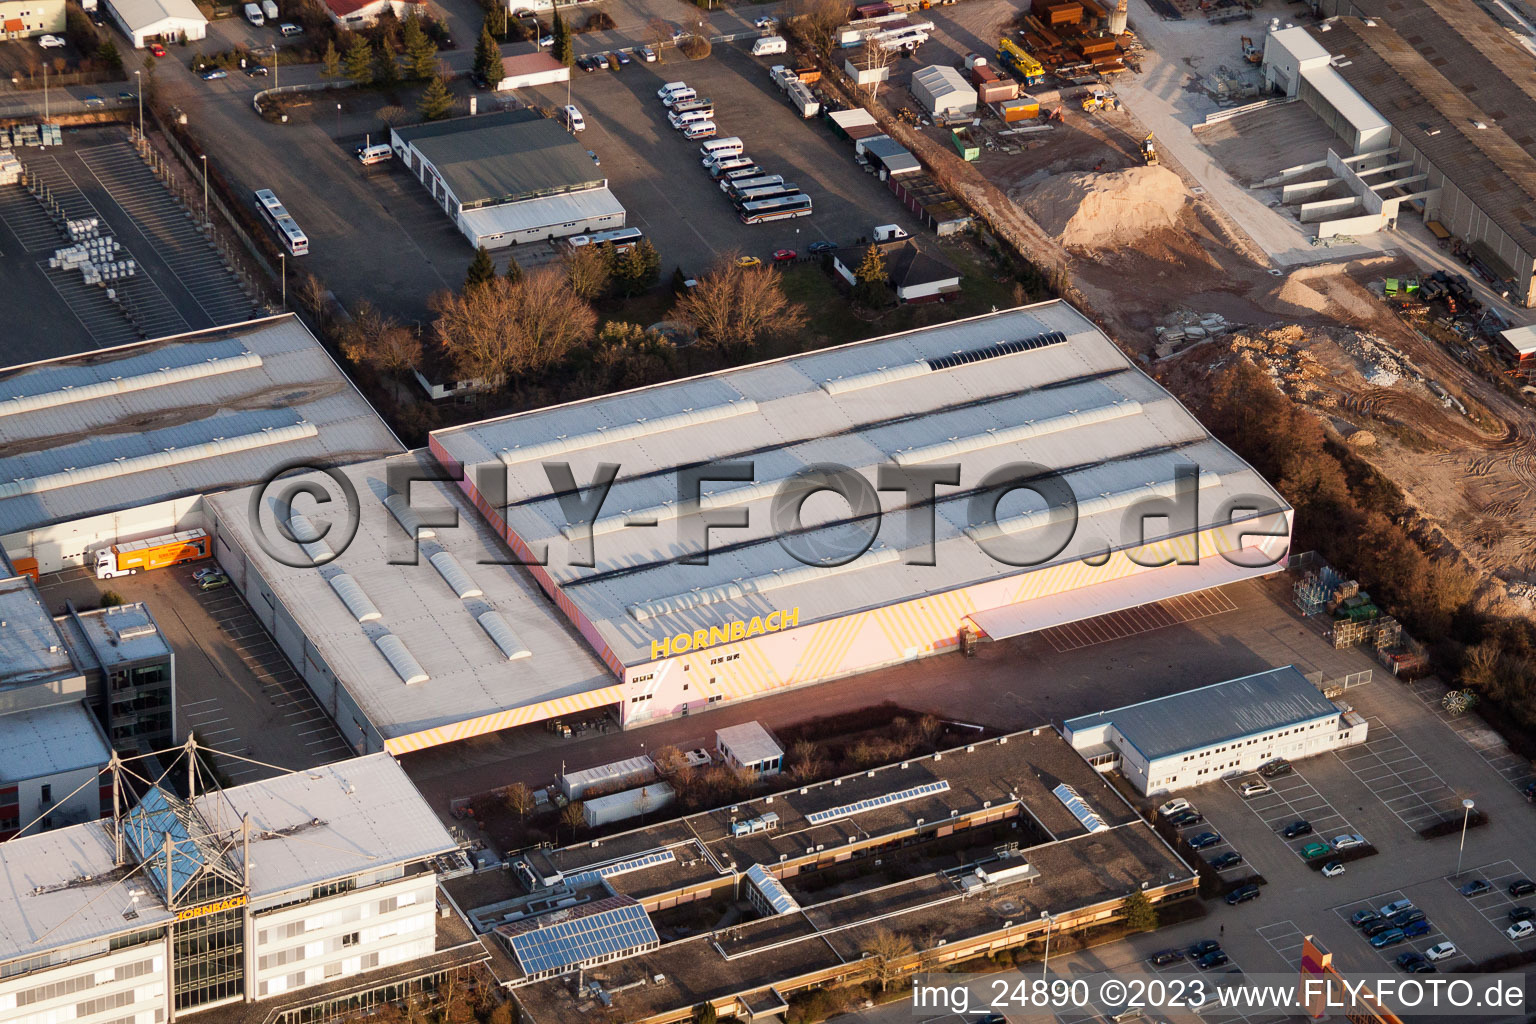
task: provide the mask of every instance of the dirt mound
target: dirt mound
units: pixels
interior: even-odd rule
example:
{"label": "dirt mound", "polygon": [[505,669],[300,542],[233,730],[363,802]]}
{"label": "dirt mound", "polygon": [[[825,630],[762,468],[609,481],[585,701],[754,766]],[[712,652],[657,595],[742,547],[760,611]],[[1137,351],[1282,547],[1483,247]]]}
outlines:
{"label": "dirt mound", "polygon": [[1078,172],[1053,176],[1032,188],[1021,202],[1028,213],[1064,245],[1097,248],[1129,243],[1157,229],[1175,226],[1188,196],[1180,176],[1165,167],[1151,166],[1104,173]]}
{"label": "dirt mound", "polygon": [[1348,436],[1346,442],[1349,446],[1357,448],[1362,448],[1374,446],[1377,441],[1376,436],[1370,431],[1361,429],[1356,431]]}

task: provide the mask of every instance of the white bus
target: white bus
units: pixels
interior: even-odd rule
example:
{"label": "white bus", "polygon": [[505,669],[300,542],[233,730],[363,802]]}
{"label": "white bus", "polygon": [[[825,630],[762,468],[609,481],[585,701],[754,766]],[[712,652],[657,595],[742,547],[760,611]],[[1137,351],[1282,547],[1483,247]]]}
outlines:
{"label": "white bus", "polygon": [[273,191],[268,189],[255,190],[254,196],[258,207],[266,220],[290,254],[297,256],[307,254],[309,247],[308,239],[278,199]]}
{"label": "white bus", "polygon": [[740,156],[744,149],[742,141],[738,137],[715,138],[701,145],[700,154],[706,159],[727,156]]}
{"label": "white bus", "polygon": [[722,190],[733,199],[738,197],[744,191],[763,187],[781,185],[785,179],[780,175],[760,175],[755,177],[728,179],[721,185]]}
{"label": "white bus", "polygon": [[639,228],[627,227],[587,234],[570,236],[566,241],[573,249],[589,245],[611,245],[617,252],[625,252],[634,247],[641,239],[643,235]]}
{"label": "white bus", "polygon": [[712,178],[719,180],[733,172],[745,170],[753,170],[759,166],[749,157],[743,156],[723,160],[711,164],[709,172]]}
{"label": "white bus", "polygon": [[745,224],[753,224],[809,216],[813,213],[811,197],[802,194],[798,194],[748,203],[743,206],[739,214],[739,219]]}
{"label": "white bus", "polygon": [[798,186],[792,183],[784,183],[745,190],[741,191],[733,197],[733,201],[740,207],[763,200],[800,194]]}

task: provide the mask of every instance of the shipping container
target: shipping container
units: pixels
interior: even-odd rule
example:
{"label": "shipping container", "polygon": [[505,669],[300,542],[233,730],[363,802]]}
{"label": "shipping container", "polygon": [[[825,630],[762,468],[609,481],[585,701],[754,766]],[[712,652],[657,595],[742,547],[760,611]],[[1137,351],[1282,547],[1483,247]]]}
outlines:
{"label": "shipping container", "polygon": [[568,800],[582,800],[589,791],[610,791],[649,782],[656,778],[655,767],[650,758],[644,755],[587,769],[565,773],[557,777],[557,782],[563,796]]}
{"label": "shipping container", "polygon": [[994,105],[994,110],[998,117],[1006,123],[1012,123],[1038,117],[1040,112],[1039,102],[1028,98],[1019,98],[1004,101]]}
{"label": "shipping container", "polygon": [[584,818],[588,827],[597,827],[665,809],[675,801],[675,791],[668,783],[658,782],[646,786],[583,801],[582,808]]}

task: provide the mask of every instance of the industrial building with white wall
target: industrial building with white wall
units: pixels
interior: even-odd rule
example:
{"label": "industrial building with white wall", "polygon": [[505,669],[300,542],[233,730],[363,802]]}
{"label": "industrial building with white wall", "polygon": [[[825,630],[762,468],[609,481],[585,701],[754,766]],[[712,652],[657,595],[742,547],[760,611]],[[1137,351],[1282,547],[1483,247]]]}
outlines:
{"label": "industrial building with white wall", "polygon": [[1286,666],[1108,711],[1076,717],[1063,723],[1062,734],[1079,753],[1100,771],[1117,770],[1142,794],[1153,795],[1196,787],[1226,777],[1247,773],[1276,758],[1298,759],[1365,742],[1369,724],[1357,713],[1334,702],[1294,666]]}

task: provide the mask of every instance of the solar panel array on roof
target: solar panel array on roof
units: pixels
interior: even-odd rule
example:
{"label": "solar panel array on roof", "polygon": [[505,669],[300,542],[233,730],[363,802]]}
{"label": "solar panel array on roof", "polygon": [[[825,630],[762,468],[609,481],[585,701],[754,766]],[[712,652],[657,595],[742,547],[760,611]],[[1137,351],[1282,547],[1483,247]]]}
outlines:
{"label": "solar panel array on roof", "polygon": [[1089,832],[1096,832],[1105,830],[1109,827],[1088,805],[1078,792],[1070,785],[1062,782],[1051,791],[1069,810]]}
{"label": "solar panel array on roof", "polygon": [[905,802],[946,791],[950,788],[947,780],[940,780],[877,797],[867,799],[821,811],[807,814],[806,819],[813,824],[819,824],[875,809]]}
{"label": "solar panel array on roof", "polygon": [[608,878],[662,864],[674,862],[676,858],[672,850],[663,850],[579,873],[565,878],[566,882],[575,889]]}
{"label": "solar panel array on roof", "polygon": [[800,910],[800,905],[788,892],[779,880],[760,864],[752,864],[746,872],[748,878],[762,894],[776,915]]}
{"label": "solar panel array on roof", "polygon": [[943,357],[927,359],[926,363],[931,370],[939,371],[971,363],[1050,346],[1065,344],[1067,336],[1062,332],[1056,331],[1021,339],[1012,340],[973,349],[960,351]]}
{"label": "solar panel array on roof", "polygon": [[[173,803],[160,787],[156,786],[149,789],[125,819],[125,836],[162,894],[168,899],[173,898],[204,865],[203,855]],[[165,855],[168,836],[170,847],[169,866]]]}
{"label": "solar panel array on roof", "polygon": [[571,917],[507,937],[508,941],[523,971],[530,975],[573,968],[597,959],[654,948],[659,945],[659,938],[643,906],[626,898],[623,903],[585,916]]}

